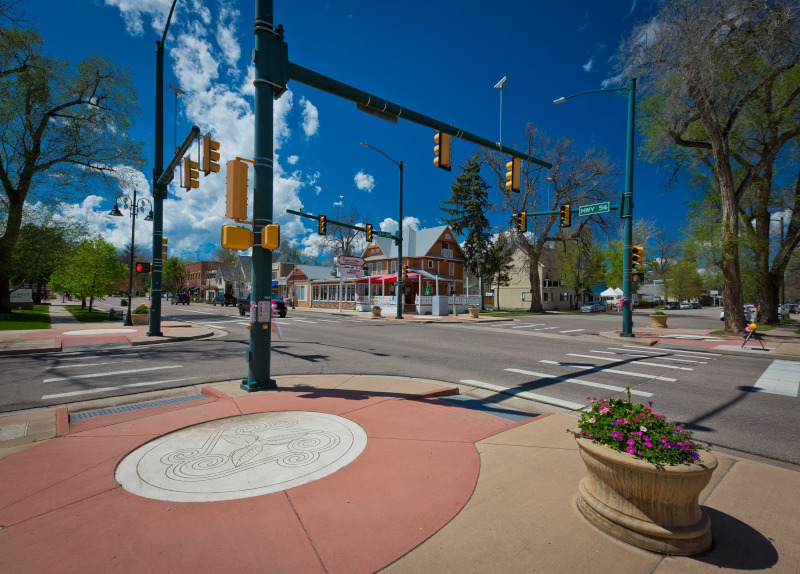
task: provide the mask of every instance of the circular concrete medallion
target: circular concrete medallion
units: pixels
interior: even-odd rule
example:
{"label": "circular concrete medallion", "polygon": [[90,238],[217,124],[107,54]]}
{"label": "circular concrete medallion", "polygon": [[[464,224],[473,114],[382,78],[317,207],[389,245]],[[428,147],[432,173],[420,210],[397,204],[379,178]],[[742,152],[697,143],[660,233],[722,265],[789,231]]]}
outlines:
{"label": "circular concrete medallion", "polygon": [[245,415],[222,419],[189,427],[158,438],[136,449],[123,459],[116,469],[116,479],[128,492],[152,499],[181,502],[221,501],[251,497],[280,491],[314,481],[337,471],[356,459],[367,445],[367,435],[361,427],[350,420],[326,413],[295,411],[284,411]]}
{"label": "circular concrete medallion", "polygon": [[113,328],[109,329],[88,329],[82,330],[68,331],[61,334],[64,335],[92,335],[115,334],[134,333],[138,331],[135,329],[130,329],[126,328],[116,329]]}

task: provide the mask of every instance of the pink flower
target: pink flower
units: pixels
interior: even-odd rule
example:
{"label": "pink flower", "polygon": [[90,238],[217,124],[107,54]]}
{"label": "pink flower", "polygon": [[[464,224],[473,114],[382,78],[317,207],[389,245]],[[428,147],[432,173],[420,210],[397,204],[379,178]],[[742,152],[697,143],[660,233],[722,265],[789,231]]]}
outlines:
{"label": "pink flower", "polygon": [[635,443],[636,442],[632,439],[629,439],[627,442],[627,444],[633,446]]}
{"label": "pink flower", "polygon": [[584,430],[582,429],[580,429],[579,432],[579,434],[582,434],[580,435],[584,434]]}
{"label": "pink flower", "polygon": [[630,446],[626,449],[629,454],[634,454],[634,450],[632,446],[631,448]]}
{"label": "pink flower", "polygon": [[653,447],[652,442],[651,444],[648,440],[646,443],[645,441],[645,446],[649,448],[652,448]]}
{"label": "pink flower", "polygon": [[640,431],[645,432],[647,431],[647,428],[643,426],[641,426],[639,427]]}
{"label": "pink flower", "polygon": [[595,423],[596,421],[595,417],[593,417],[588,420],[589,423]]}

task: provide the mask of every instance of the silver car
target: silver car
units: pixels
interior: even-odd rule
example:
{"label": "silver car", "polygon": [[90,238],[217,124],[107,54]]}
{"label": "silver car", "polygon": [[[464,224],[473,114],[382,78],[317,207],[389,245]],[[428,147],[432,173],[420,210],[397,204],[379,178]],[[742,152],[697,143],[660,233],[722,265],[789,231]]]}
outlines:
{"label": "silver car", "polygon": [[580,309],[581,313],[586,312],[590,313],[595,312],[606,312],[606,304],[601,301],[594,301],[596,302],[591,302],[581,307]]}

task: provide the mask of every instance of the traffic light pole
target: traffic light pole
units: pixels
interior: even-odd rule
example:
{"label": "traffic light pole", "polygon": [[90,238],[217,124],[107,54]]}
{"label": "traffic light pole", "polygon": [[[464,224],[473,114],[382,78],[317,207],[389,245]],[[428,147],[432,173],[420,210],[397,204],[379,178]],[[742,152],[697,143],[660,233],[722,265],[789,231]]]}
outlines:
{"label": "traffic light pole", "polygon": [[255,67],[255,106],[253,230],[257,238],[254,242],[251,269],[251,308],[249,345],[246,355],[248,374],[241,384],[242,389],[250,392],[277,388],[276,380],[270,378],[271,351],[271,309],[266,322],[258,313],[258,303],[264,301],[271,307],[271,284],[272,252],[261,247],[260,234],[265,226],[273,222],[273,96],[279,96],[285,90],[279,80],[283,39],[282,29],[273,25],[273,0],[255,0],[255,49],[253,56]]}

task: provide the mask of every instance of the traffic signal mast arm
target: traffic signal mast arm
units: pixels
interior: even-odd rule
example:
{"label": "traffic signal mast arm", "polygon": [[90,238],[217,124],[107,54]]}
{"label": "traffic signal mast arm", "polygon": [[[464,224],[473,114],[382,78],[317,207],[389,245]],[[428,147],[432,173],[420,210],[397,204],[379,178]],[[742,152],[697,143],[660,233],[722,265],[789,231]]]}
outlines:
{"label": "traffic signal mast arm", "polygon": [[178,150],[173,158],[159,177],[156,183],[160,186],[167,186],[174,178],[174,170],[182,160],[192,143],[198,136],[200,132],[200,128],[193,125],[185,140]]}
{"label": "traffic signal mast arm", "polygon": [[536,164],[546,168],[552,168],[552,164],[499,144],[490,140],[463,130],[378,97],[313,71],[297,64],[288,61],[289,79],[332,94],[351,101],[381,117],[394,121],[398,118],[403,119],[434,130],[481,146],[485,148],[495,150],[510,156]]}
{"label": "traffic signal mast arm", "polygon": [[[325,216],[315,215],[305,213],[293,210],[287,209],[286,212],[287,213],[316,220],[318,220],[322,217],[326,217],[328,224],[334,225],[359,231],[366,233],[367,231],[366,227],[361,227],[333,220]],[[392,239],[397,240],[397,236],[389,233],[375,230],[373,230],[372,233],[379,236]]]}

